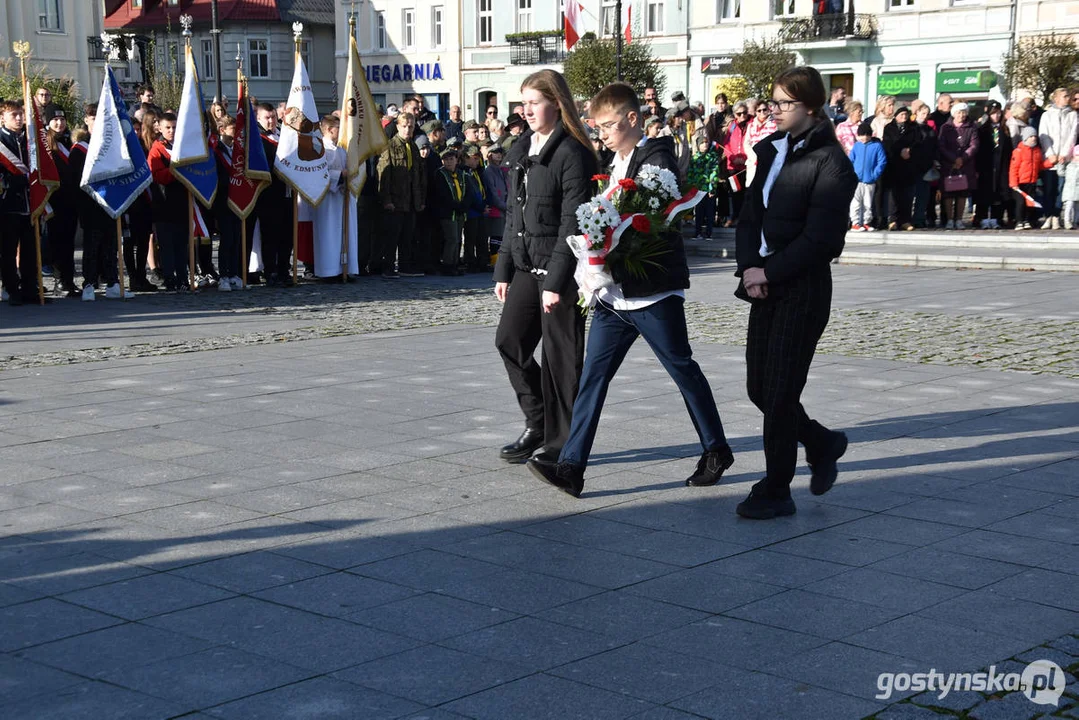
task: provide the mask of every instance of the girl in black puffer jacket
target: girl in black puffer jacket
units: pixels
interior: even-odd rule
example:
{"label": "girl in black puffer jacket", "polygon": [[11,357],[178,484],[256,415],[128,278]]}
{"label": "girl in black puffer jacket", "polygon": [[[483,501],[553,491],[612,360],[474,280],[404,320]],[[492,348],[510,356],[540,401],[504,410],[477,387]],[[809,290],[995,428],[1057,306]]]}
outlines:
{"label": "girl in black puffer jacket", "polygon": [[[516,441],[502,448],[500,456],[509,462],[523,462],[543,446],[545,455],[556,459],[569,431],[571,413],[583,365],[584,317],[576,307],[577,289],[573,276],[575,260],[565,238],[577,234],[576,207],[592,198],[598,162],[576,110],[565,79],[553,70],[541,70],[529,76],[522,85],[522,102],[530,129],[513,145],[505,162],[510,172],[505,233],[495,270],[495,295],[504,305],[495,341],[526,420],[525,430]],[[542,338],[541,364],[534,362],[534,350]]]}

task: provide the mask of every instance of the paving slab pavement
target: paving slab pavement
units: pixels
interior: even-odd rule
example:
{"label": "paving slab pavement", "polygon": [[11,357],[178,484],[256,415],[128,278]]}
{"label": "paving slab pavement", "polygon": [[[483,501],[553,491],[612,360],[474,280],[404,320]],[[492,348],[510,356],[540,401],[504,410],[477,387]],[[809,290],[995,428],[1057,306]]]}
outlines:
{"label": "paving slab pavement", "polygon": [[[699,451],[679,394],[643,343],[635,347],[612,387],[583,496],[577,501],[536,482],[524,468],[499,462],[495,451],[519,431],[520,420],[492,342],[496,310],[481,279],[429,279],[410,288],[378,280],[338,289],[304,285],[292,294],[245,293],[0,310],[0,714],[28,718],[464,718],[907,717],[943,711],[987,718],[1075,712],[1079,658],[1079,381],[1072,376],[1076,289],[1049,275],[837,267],[837,309],[804,395],[809,412],[850,433],[838,485],[822,498],[810,495],[805,467],[794,481],[798,515],[768,523],[740,520],[732,510],[763,472],[759,415],[745,397],[738,303],[729,297],[729,266],[702,264],[690,294],[697,357],[713,386],[737,460],[717,488],[685,488]],[[907,689],[879,699],[879,673],[975,672],[994,665],[1016,669],[1044,656],[1070,673],[1059,706],[1036,705],[1017,693],[969,693],[943,698]],[[918,344],[957,348],[960,330],[988,348],[1019,347],[1012,362],[957,352],[931,364]],[[983,334],[1008,323],[1040,328],[1059,353],[1042,365],[1028,335]],[[897,358],[872,349],[890,344],[913,352]],[[199,302],[212,325],[197,320]]]}

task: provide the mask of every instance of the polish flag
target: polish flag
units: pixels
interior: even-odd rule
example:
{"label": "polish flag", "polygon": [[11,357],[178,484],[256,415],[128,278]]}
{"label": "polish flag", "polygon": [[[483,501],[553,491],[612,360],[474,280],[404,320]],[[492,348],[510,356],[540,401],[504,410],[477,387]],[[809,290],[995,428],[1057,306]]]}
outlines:
{"label": "polish flag", "polygon": [[627,4],[626,9],[624,31],[624,41],[627,45],[631,43],[632,35],[632,4]]}
{"label": "polish flag", "polygon": [[572,0],[565,6],[564,23],[564,33],[567,51],[571,50],[574,45],[578,42],[579,38],[578,26],[580,28],[580,12],[584,7],[578,2]]}

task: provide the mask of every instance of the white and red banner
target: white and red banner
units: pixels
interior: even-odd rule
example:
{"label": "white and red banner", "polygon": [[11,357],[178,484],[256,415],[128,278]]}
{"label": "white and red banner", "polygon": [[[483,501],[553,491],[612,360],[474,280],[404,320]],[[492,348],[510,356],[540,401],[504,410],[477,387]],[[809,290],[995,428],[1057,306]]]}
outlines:
{"label": "white and red banner", "polygon": [[299,193],[303,200],[316,207],[330,188],[329,163],[320,136],[317,132],[320,120],[312,92],[309,76],[300,54],[296,52],[294,74],[281,128],[274,170],[280,177]]}

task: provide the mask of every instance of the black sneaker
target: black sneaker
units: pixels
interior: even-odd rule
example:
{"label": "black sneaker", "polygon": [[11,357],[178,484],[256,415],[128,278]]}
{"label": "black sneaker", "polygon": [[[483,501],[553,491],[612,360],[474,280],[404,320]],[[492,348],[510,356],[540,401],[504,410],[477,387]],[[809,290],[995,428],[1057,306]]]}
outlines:
{"label": "black sneaker", "polygon": [[697,464],[695,472],[685,481],[686,485],[695,487],[715,485],[727,469],[733,465],[734,457],[729,445],[720,450],[705,451],[702,455]]}
{"label": "black sneaker", "polygon": [[806,459],[812,473],[810,485],[811,493],[817,496],[822,495],[829,491],[837,479],[837,461],[844,455],[848,445],[848,439],[844,432],[833,432],[832,442],[827,451],[827,455],[822,458]]}
{"label": "black sneaker", "polygon": [[583,489],[583,476],[584,468],[579,465],[566,462],[550,463],[531,458],[526,465],[533,475],[547,483],[578,499]]}
{"label": "black sneaker", "polygon": [[775,499],[767,497],[764,492],[755,485],[751,490],[749,496],[737,506],[736,511],[739,516],[751,519],[772,519],[776,517],[795,515],[796,507],[793,501],[789,496],[782,499]]}

